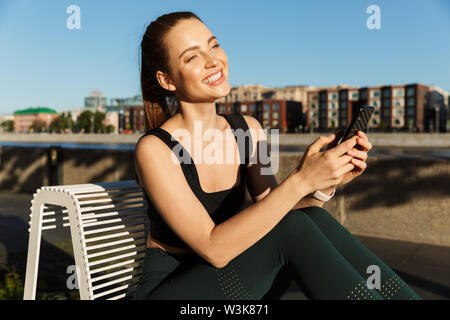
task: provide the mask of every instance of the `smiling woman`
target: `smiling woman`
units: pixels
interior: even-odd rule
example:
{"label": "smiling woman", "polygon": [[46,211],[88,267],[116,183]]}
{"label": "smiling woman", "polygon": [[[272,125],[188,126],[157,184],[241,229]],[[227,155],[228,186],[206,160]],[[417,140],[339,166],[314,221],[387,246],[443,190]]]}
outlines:
{"label": "smiling woman", "polygon": [[[192,12],[176,12],[160,16],[148,26],[142,41],[141,82],[148,131],[137,141],[135,149],[135,163],[137,178],[147,200],[150,223],[143,273],[135,295],[136,299],[277,299],[283,295],[294,279],[310,299],[415,299],[419,298],[390,268],[366,248],[321,207],[334,193],[335,188],[360,175],[366,167],[367,153],[372,146],[362,131],[356,136],[323,152],[319,150],[338,140],[337,136],[320,137],[307,149],[295,170],[279,184],[273,176],[270,163],[262,162],[258,155],[267,141],[266,136],[250,134],[263,131],[259,121],[252,117],[238,114],[222,115],[216,113],[215,101],[229,93],[227,56],[210,29]],[[203,163],[195,154],[193,159],[187,150],[193,150],[196,142],[201,141],[210,129],[223,133],[233,130],[234,135],[221,134],[217,144],[234,147],[223,150],[227,159],[240,159],[231,163]],[[374,265],[378,266],[382,285],[376,289],[366,287],[366,269]],[[174,134],[181,128],[193,139],[175,140]],[[254,203],[243,210],[246,186]],[[168,97],[176,100],[179,109],[170,113],[167,102]],[[242,142],[237,132],[250,132]],[[170,161],[174,153],[179,161]],[[317,198],[310,195],[318,193],[323,195]],[[181,150],[182,155],[174,151]]]}

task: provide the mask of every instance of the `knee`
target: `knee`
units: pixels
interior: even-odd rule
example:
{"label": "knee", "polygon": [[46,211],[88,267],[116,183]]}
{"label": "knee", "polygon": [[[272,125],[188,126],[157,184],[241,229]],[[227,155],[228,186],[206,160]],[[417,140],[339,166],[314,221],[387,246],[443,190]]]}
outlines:
{"label": "knee", "polygon": [[310,229],[314,224],[313,220],[304,212],[299,210],[291,210],[282,219],[277,226],[280,232],[283,236],[288,235],[293,236],[297,236],[306,230]]}
{"label": "knee", "polygon": [[330,218],[334,219],[332,215],[326,210],[324,208],[317,206],[311,206],[309,207],[305,207],[300,209],[296,209],[293,211],[299,211],[304,213],[310,217],[313,218],[324,218],[322,217]]}

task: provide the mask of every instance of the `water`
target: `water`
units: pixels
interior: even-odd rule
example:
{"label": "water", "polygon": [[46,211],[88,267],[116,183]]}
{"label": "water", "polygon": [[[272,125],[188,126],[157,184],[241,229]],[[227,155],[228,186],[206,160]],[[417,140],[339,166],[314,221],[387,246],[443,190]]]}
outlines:
{"label": "water", "polygon": [[119,150],[134,150],[136,144],[112,144],[106,143],[102,144],[88,143],[78,143],[58,142],[46,143],[12,142],[0,142],[0,146],[7,146],[26,147],[39,148],[60,147],[70,149],[96,149]]}
{"label": "water", "polygon": [[[435,148],[413,147],[373,147],[373,148],[368,155],[384,158],[424,158],[443,159],[450,160],[450,148]],[[134,150],[136,144],[124,144],[104,143],[100,144],[88,143],[73,143],[65,142],[43,143],[0,142],[0,146],[11,146],[37,148],[46,148],[58,146],[59,147],[71,149],[86,149],[121,150]],[[281,145],[278,150],[281,152],[304,152],[306,148],[305,146],[285,146]]]}

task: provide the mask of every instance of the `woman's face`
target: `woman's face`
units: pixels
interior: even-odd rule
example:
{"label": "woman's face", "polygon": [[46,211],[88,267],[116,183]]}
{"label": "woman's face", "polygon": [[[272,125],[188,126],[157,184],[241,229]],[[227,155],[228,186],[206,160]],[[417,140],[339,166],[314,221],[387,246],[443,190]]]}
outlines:
{"label": "woman's face", "polygon": [[171,72],[170,77],[173,86],[169,86],[169,90],[175,90],[175,94],[179,100],[183,100],[193,102],[213,102],[217,99],[228,95],[230,88],[228,80],[228,61],[227,56],[209,29],[203,23],[196,19],[190,19],[181,21],[170,30],[166,36],[165,41],[169,56],[169,64]]}

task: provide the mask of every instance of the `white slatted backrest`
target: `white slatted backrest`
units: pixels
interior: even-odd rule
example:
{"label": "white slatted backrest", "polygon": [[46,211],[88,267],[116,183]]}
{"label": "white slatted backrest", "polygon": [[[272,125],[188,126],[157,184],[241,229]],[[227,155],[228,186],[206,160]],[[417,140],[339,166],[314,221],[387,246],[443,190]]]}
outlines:
{"label": "white slatted backrest", "polygon": [[[79,266],[82,272],[86,272],[90,299],[120,299],[130,297],[134,292],[142,271],[142,264],[145,257],[146,237],[149,226],[149,221],[147,215],[147,204],[142,189],[132,180],[105,183],[42,187],[43,190],[68,193],[75,201],[77,209],[77,216],[84,265]],[[70,226],[67,209],[50,204],[44,206],[42,230]]]}

